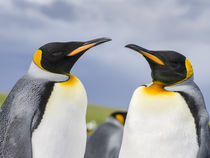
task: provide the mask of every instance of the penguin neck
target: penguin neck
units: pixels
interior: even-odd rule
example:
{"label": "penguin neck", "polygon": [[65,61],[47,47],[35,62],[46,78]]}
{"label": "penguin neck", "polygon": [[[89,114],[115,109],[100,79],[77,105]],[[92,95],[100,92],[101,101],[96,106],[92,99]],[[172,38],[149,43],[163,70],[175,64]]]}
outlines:
{"label": "penguin neck", "polygon": [[179,91],[187,93],[193,95],[195,95],[195,94],[192,93],[196,93],[196,95],[198,95],[202,95],[202,94],[199,88],[195,82],[194,83],[193,76],[191,77],[187,80],[183,82],[173,85],[169,86],[166,86],[165,89],[169,91],[177,91],[175,92]]}
{"label": "penguin neck", "polygon": [[[156,83],[157,84],[153,84],[147,87],[140,87],[135,91],[131,100],[125,125],[124,130],[123,142],[122,144],[120,158],[129,157],[154,157],[158,158],[169,157],[174,158],[181,157],[190,158],[194,157],[195,158],[199,147],[197,141],[197,137],[195,121],[193,116],[190,110],[188,105],[185,100],[176,90],[168,91],[167,87]],[[155,90],[159,93],[154,93]],[[169,95],[162,95],[164,94],[171,94]],[[189,148],[193,150],[189,151]]]}
{"label": "penguin neck", "polygon": [[159,94],[168,94],[172,92],[173,91],[188,91],[190,86],[193,90],[194,89],[198,90],[199,93],[200,91],[198,87],[194,81],[193,82],[194,76],[192,75],[189,79],[182,82],[180,82],[176,84],[168,85],[162,82],[158,81],[153,81],[152,84],[151,84],[145,88],[145,92],[147,92],[149,94],[154,94],[152,95]]}
{"label": "penguin neck", "polygon": [[59,74],[50,72],[43,70],[36,65],[35,65],[33,61],[32,62],[28,71],[27,75],[33,78],[47,80],[49,81],[62,82],[69,80],[70,76],[70,74]]}
{"label": "penguin neck", "polygon": [[152,84],[145,88],[145,92],[148,94],[154,95],[163,94],[167,94],[171,93],[171,92],[164,89],[165,85],[163,82],[156,81],[155,80]]}
{"label": "penguin neck", "polygon": [[181,83],[174,85],[165,87],[166,90],[171,91],[179,92],[183,92],[194,98],[194,100],[198,106],[199,110],[201,108],[205,109],[203,111],[204,114],[205,112],[205,115],[208,115],[206,108],[205,102],[201,91],[200,89],[194,81],[193,76],[191,77],[187,80]]}

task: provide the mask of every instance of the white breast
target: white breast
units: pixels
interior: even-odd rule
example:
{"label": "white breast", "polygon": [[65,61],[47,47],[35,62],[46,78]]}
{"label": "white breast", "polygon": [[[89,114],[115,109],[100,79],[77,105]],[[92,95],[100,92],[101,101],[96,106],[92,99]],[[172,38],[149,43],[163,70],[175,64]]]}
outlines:
{"label": "white breast", "polygon": [[133,96],[130,104],[127,118],[124,131],[123,141],[120,153],[120,158],[129,158],[127,157],[136,158],[196,158],[198,150],[198,145],[197,140],[196,129],[193,117],[188,106],[185,101],[180,94],[176,93],[168,95],[149,95],[144,92],[144,87],[139,87],[135,92]]}
{"label": "white breast", "polygon": [[87,99],[86,92],[82,84],[78,79],[74,78],[74,84],[70,85],[66,84],[56,83],[53,90],[46,107],[46,109],[41,122],[38,127],[33,133],[32,137],[33,155],[34,158],[83,158],[84,156],[86,140],[86,125],[85,118],[87,103]]}

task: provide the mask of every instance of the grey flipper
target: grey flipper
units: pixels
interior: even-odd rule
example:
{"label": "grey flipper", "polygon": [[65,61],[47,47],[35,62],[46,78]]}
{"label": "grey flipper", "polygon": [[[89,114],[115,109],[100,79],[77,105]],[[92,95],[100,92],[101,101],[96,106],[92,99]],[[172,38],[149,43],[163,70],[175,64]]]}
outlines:
{"label": "grey flipper", "polygon": [[123,129],[123,125],[121,124],[116,120],[112,118],[109,118],[106,122],[100,125],[92,135],[90,135],[89,139],[88,139],[86,147],[85,158],[118,158],[121,145],[122,141]]}
{"label": "grey flipper", "polygon": [[209,120],[209,116],[206,108],[203,96],[199,88],[192,79],[190,79],[178,85],[177,85],[169,87],[166,87],[167,90],[176,91],[180,93],[183,97],[187,103],[192,114],[195,120],[196,128],[198,139],[199,150],[198,153],[197,158],[210,158],[210,136],[208,124]]}
{"label": "grey flipper", "polygon": [[33,131],[39,123],[42,117],[45,108],[46,102],[47,102],[53,88],[54,83],[45,80],[37,79],[33,79],[27,75],[19,80],[9,94],[7,98],[1,108],[0,115],[0,158],[32,158],[32,151],[31,136]]}

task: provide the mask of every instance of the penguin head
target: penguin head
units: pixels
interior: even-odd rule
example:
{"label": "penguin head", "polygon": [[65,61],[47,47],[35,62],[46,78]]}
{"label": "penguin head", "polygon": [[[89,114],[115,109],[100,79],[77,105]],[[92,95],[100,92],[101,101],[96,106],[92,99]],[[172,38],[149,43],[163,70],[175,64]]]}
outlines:
{"label": "penguin head", "polygon": [[84,42],[55,42],[46,44],[39,48],[36,52],[33,57],[33,61],[37,66],[43,70],[55,73],[62,74],[68,74],[75,63],[79,58],[81,56],[90,48],[100,44],[112,40],[108,38],[99,38],[90,41]]}
{"label": "penguin head", "polygon": [[193,69],[191,64],[189,60],[183,55],[177,52],[173,51],[151,51],[133,44],[130,44],[125,46],[126,47],[134,50],[138,52],[144,56],[148,62],[150,66],[151,70],[151,75],[154,83],[155,82],[159,82],[165,86],[168,86],[177,84],[187,80],[193,76]]}
{"label": "penguin head", "polygon": [[127,112],[126,112],[116,111],[118,112],[114,112],[109,116],[115,119],[121,123],[123,126],[125,124],[126,116],[127,116]]}

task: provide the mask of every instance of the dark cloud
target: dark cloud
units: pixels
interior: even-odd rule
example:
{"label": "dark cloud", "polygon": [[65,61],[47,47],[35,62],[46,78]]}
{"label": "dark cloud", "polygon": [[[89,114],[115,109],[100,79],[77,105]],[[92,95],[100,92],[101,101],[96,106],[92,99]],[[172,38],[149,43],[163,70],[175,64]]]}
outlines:
{"label": "dark cloud", "polygon": [[185,1],[179,0],[177,1],[180,6],[186,6],[188,9],[188,11],[186,15],[187,18],[193,18],[191,19],[198,18],[200,17],[198,16],[201,16],[207,9],[208,11],[208,9],[210,5],[210,1],[206,0],[196,1],[198,0]]}
{"label": "dark cloud", "polygon": [[56,1],[50,4],[51,5],[43,6],[41,7],[40,10],[42,13],[52,18],[60,19],[64,20],[69,21],[69,22],[74,20],[78,18],[75,9],[76,11],[76,7],[71,4],[68,3],[64,1]]}
{"label": "dark cloud", "polygon": [[12,26],[12,27],[16,27],[14,26],[18,27],[16,28],[21,27],[34,29],[37,28],[35,29],[42,27],[44,25],[43,21],[41,21],[37,19],[33,19],[29,16],[26,15],[24,16],[17,15],[13,14],[7,13],[5,14],[1,14],[0,17],[2,22],[0,27],[1,29],[5,28],[3,29],[8,29],[7,31],[9,31],[9,29],[8,28]]}
{"label": "dark cloud", "polygon": [[39,5],[35,5],[35,4],[30,2],[26,0],[12,0],[12,2],[14,5],[22,10],[28,9],[31,8],[29,9],[34,8],[34,9],[39,7],[37,6]]}
{"label": "dark cloud", "polygon": [[[102,1],[92,0],[88,1],[82,0],[50,0],[46,1],[36,0],[9,0],[0,2],[0,17],[1,21],[0,30],[0,45],[1,49],[0,74],[5,74],[0,79],[0,90],[8,91],[19,77],[18,75],[26,72],[31,59],[29,58],[37,48],[46,43],[54,41],[88,40],[104,36],[112,37],[113,41],[106,45],[98,48],[90,49],[91,52],[79,60],[73,71],[84,83],[87,88],[90,102],[127,107],[133,90],[140,85],[150,82],[150,72],[149,67],[142,57],[122,47],[129,43],[134,43],[146,48],[155,50],[162,49],[176,50],[189,57],[194,66],[196,81],[203,90],[208,103],[210,103],[208,88],[210,85],[208,78],[210,77],[210,69],[207,69],[210,65],[208,61],[210,48],[209,42],[210,26],[210,12],[209,7],[210,1],[206,0],[197,1],[197,0],[186,1],[176,0],[163,0],[159,1],[149,0],[100,0]],[[9,66],[5,66],[8,62]],[[8,79],[6,76],[13,79]],[[1,69],[4,67],[8,69]],[[17,57],[19,53],[20,57]]]}

